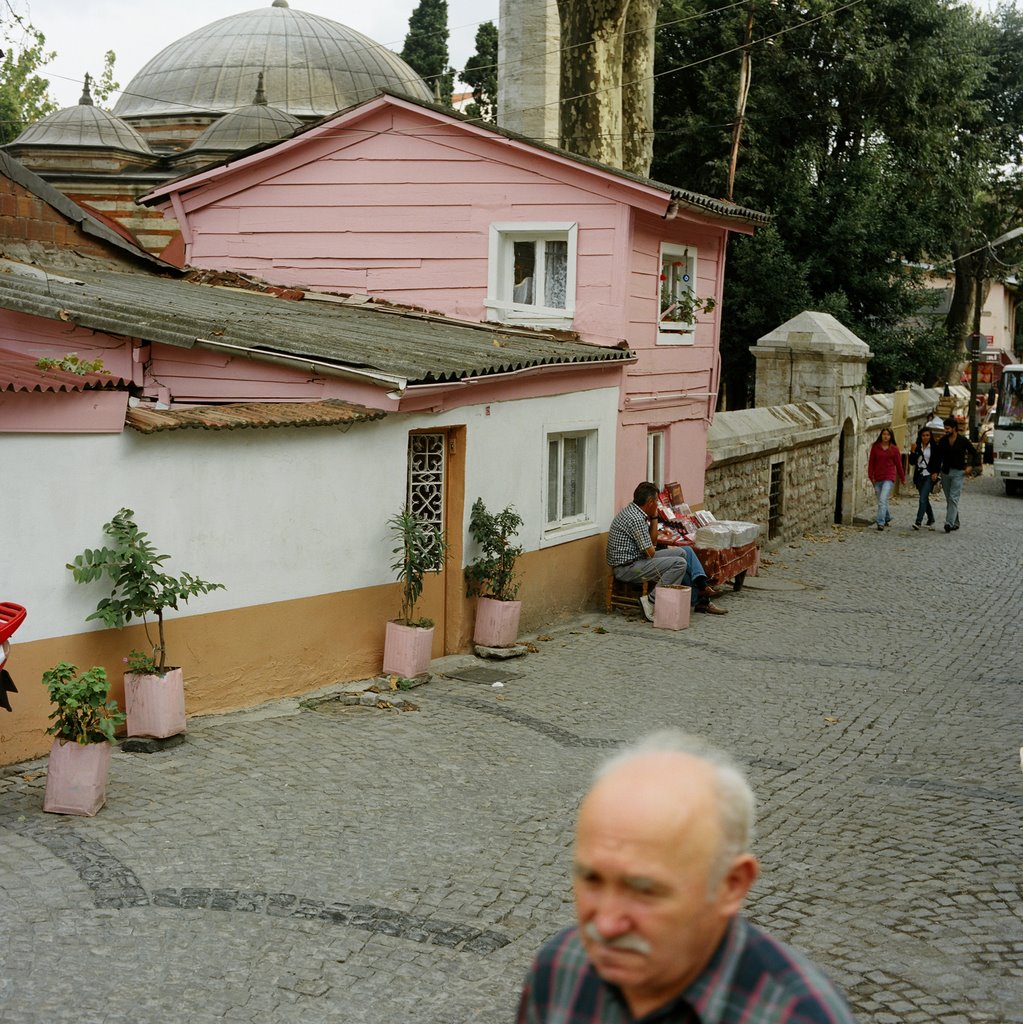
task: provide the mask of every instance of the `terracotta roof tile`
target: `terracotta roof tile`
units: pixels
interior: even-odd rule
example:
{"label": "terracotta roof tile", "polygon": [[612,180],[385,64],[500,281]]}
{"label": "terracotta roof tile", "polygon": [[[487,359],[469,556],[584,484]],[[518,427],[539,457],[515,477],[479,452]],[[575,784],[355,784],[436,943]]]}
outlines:
{"label": "terracotta roof tile", "polygon": [[328,426],[344,426],[383,418],[387,413],[335,399],[306,403],[274,403],[254,402],[204,406],[170,410],[157,408],[144,404],[129,408],[126,419],[128,425],[143,433],[152,433],[188,428],[212,430],[229,430],[249,428]]}

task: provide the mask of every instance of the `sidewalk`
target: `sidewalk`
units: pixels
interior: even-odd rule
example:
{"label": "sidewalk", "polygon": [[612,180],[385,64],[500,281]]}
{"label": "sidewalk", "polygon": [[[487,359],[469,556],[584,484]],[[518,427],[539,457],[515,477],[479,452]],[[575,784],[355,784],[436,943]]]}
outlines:
{"label": "sidewalk", "polygon": [[[496,1024],[512,1020],[521,978],[541,942],[572,918],[569,872],[573,811],[599,758],[619,743],[666,724],[703,732],[746,762],[761,805],[756,851],[764,868],[749,906],[750,917],[815,957],[846,991],[860,1021],[875,1024],[1023,1023],[1023,931],[1020,744],[1023,703],[1023,499],[1006,498],[989,475],[966,486],[960,532],[912,532],[913,494],[894,503],[891,530],[839,528],[766,557],[759,578],[720,599],[728,617],[696,616],[686,632],[657,631],[643,619],[590,614],[531,638],[538,653],[502,664],[462,656],[435,661],[433,681],[403,695],[416,710],[384,710],[317,699],[277,701],[250,711],[191,719],[186,744],[155,755],[114,753],[107,805],[93,820],[41,813],[45,760],[0,771],[0,1019],[3,1024],[165,1022]],[[452,677],[478,665],[501,673],[504,687]]]}

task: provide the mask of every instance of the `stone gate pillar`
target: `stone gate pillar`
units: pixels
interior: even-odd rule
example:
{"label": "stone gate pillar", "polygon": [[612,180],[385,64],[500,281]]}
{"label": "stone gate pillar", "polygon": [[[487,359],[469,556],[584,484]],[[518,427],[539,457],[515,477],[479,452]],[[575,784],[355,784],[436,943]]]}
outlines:
{"label": "stone gate pillar", "polygon": [[755,406],[766,407],[796,402],[814,402],[832,415],[840,426],[845,417],[855,408],[858,424],[866,391],[866,365],[873,356],[867,345],[831,315],[818,312],[804,311],[764,336],[750,349],[756,360]]}
{"label": "stone gate pillar", "polygon": [[866,365],[873,356],[867,345],[831,315],[812,311],[804,311],[761,338],[750,350],[756,359],[755,405],[759,408],[806,402],[815,403],[833,419],[837,443],[835,454],[835,521],[845,523],[853,522],[862,500],[862,481],[865,474],[862,438],[866,392]]}

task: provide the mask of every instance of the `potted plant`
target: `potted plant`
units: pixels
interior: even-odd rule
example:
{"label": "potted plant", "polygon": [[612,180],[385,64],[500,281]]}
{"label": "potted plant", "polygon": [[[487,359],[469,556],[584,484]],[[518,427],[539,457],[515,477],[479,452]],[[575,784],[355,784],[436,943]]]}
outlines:
{"label": "potted plant", "polygon": [[489,512],[479,497],[473,505],[470,514],[469,532],[480,548],[479,556],[464,569],[468,597],[478,597],[474,642],[483,646],[500,647],[513,645],[517,637],[522,603],[515,600],[519,587],[516,575],[516,561],[522,553],[522,547],[510,543],[524,521],[511,504],[496,515]]}
{"label": "potted plant", "polygon": [[[128,660],[128,671],[125,675],[125,701],[129,736],[148,736],[163,738],[184,732],[186,727],[183,676],[180,666],[167,667],[163,616],[165,609],[177,609],[179,603],[193,596],[224,588],[222,584],[203,581],[183,572],[177,578],[164,572],[161,565],[171,556],[157,553],[148,536],[135,523],[133,509],[122,508],[103,529],[115,546],[86,550],[67,565],[77,582],[86,583],[107,576],[114,581],[110,596],[101,599],[86,621],[98,619],[111,628],[122,628],[133,618],[141,618],[154,652],[150,657],[134,650]],[[158,629],[158,643],[152,644],[146,615],[155,615]]]}
{"label": "potted plant", "polygon": [[415,606],[422,594],[427,572],[439,570],[447,554],[447,545],[440,531],[415,515],[407,505],[388,521],[389,529],[397,543],[392,552],[396,557],[391,566],[401,587],[401,610],[399,618],[386,624],[383,671],[411,679],[428,671],[431,658],[434,627],[432,619],[416,617]]}
{"label": "potted plant", "polygon": [[43,673],[42,682],[48,688],[50,700],[57,708],[48,716],[55,723],[46,731],[55,737],[50,751],[43,811],[54,813],[94,816],[105,802],[107,778],[115,729],[125,722],[125,715],[119,712],[116,702],[109,699],[110,684],[104,669],[98,666],[80,674],[76,666],[63,662]]}

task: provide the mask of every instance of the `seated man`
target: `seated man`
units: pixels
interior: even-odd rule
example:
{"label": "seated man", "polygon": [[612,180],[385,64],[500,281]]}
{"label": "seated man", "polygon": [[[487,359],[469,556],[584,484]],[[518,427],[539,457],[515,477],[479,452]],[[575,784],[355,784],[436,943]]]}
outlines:
{"label": "seated man", "polygon": [[[684,585],[692,587],[692,601],[695,611],[721,615],[728,611],[712,604],[710,598],[717,595],[694,550],[689,547],[674,547],[657,550],[657,486],[645,481],[636,487],[632,502],[617,513],[610,524],[606,559],[616,578],[624,582],[654,581],[668,585]],[[653,595],[640,597],[646,619],[653,621]]]}

